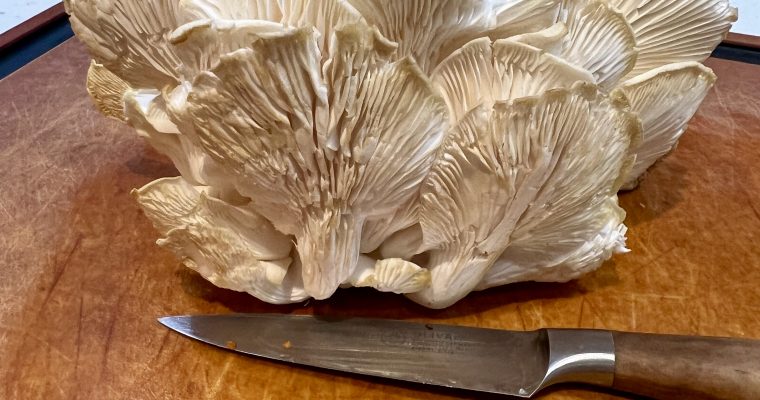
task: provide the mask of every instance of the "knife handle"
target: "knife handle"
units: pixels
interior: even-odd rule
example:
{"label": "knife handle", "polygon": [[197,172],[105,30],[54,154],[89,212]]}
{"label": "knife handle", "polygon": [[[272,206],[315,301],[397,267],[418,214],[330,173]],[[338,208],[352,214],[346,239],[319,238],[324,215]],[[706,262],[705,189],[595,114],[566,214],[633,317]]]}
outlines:
{"label": "knife handle", "polygon": [[659,399],[729,400],[760,399],[760,341],[738,339],[612,332],[615,350],[615,367],[612,387],[618,390]]}

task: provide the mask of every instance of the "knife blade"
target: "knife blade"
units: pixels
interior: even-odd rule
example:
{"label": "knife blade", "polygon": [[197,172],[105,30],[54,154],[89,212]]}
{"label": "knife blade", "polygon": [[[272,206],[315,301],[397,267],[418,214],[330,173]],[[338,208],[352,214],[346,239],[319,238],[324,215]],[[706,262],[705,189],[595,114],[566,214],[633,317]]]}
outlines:
{"label": "knife blade", "polygon": [[530,397],[547,386],[565,382],[585,383],[605,387],[612,387],[657,398],[734,399],[760,399],[760,342],[751,340],[628,333],[598,330],[570,329],[546,329],[524,332],[376,319],[269,314],[230,314],[217,315],[170,316],[158,319],[163,325],[191,338],[239,353],[316,367],[427,384],[523,397]]}

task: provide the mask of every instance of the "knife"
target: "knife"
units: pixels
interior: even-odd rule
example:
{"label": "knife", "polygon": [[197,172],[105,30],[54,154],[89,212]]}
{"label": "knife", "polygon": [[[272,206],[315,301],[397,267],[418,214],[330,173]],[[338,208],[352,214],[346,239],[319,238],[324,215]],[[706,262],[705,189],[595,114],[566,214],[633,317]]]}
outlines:
{"label": "knife", "polygon": [[606,387],[659,399],[760,399],[760,341],[742,339],[648,334],[579,329],[546,329],[524,332],[374,319],[270,314],[231,314],[223,315],[168,316],[158,319],[163,325],[191,338],[240,353],[304,365],[427,384],[529,398],[550,385],[573,382]]}

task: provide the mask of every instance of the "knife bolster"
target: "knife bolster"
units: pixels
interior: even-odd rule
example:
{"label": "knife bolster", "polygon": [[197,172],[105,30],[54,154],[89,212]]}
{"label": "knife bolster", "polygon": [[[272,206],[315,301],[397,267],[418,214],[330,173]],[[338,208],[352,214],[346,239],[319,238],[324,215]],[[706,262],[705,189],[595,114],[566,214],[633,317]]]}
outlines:
{"label": "knife bolster", "polygon": [[612,387],[615,370],[615,348],[612,333],[608,331],[598,330],[547,329],[548,349],[548,362],[547,371],[540,387],[544,388],[551,385],[568,382],[583,383],[605,387]]}

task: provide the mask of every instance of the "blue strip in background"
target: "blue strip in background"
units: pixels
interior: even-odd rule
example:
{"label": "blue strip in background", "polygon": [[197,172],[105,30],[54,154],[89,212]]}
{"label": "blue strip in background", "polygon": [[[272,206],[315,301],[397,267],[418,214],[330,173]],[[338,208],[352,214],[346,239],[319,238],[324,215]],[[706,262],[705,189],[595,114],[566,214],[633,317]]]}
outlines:
{"label": "blue strip in background", "polygon": [[751,48],[725,44],[721,44],[712,54],[713,57],[742,62],[760,65],[760,49]]}
{"label": "blue strip in background", "polygon": [[31,34],[23,38],[0,51],[0,80],[60,44],[73,35],[68,19],[65,17],[53,21]]}

